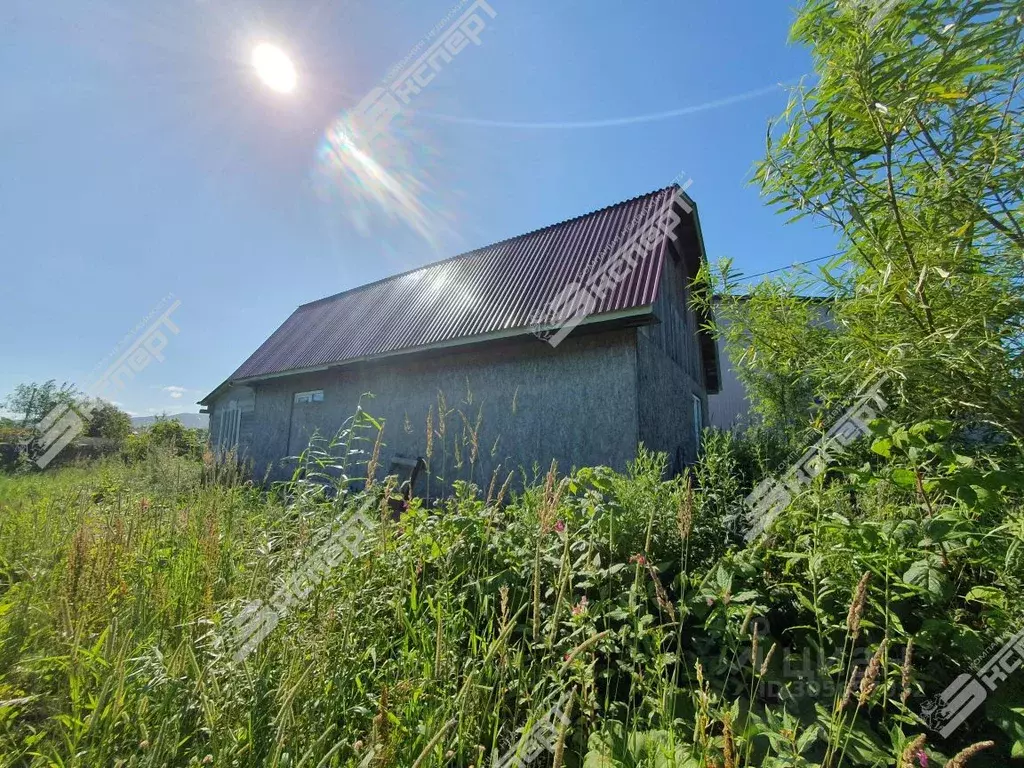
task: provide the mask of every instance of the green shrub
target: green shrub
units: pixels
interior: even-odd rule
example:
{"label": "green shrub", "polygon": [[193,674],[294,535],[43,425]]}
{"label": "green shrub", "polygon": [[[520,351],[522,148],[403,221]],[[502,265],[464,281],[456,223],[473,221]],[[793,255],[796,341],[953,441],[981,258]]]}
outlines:
{"label": "green shrub", "polygon": [[181,422],[175,419],[159,419],[151,426],[127,437],[122,452],[125,459],[130,462],[137,462],[142,460],[154,450],[165,448],[179,456],[194,459],[201,459],[206,449],[208,437],[207,430],[184,427]]}

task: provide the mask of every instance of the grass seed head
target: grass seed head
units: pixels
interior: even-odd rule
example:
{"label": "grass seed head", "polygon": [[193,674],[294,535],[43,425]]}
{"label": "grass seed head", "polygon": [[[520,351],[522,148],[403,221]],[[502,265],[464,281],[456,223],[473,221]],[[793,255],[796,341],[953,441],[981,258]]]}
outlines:
{"label": "grass seed head", "polygon": [[844,696],[839,708],[844,709],[848,706],[857,690],[862,677],[860,671],[860,667],[855,665],[852,670],[850,677],[849,683],[845,691]]}
{"label": "grass seed head", "polygon": [[492,499],[497,479],[498,469],[495,469],[492,474],[492,477],[488,489],[485,502],[485,507],[489,507]]}
{"label": "grass seed head", "polygon": [[444,444],[446,436],[446,422],[448,414],[445,397],[443,391],[439,391],[438,396],[438,436]]}
{"label": "grass seed head", "polygon": [[494,505],[496,508],[500,508],[506,495],[514,474],[514,472],[510,472],[499,492]]}
{"label": "grass seed head", "polygon": [[428,461],[431,457],[433,452],[434,426],[434,414],[433,405],[431,404],[428,409],[428,413],[426,419],[426,447],[425,454]]}
{"label": "grass seed head", "polygon": [[735,744],[734,737],[731,726],[731,719],[728,713],[723,717],[723,743],[725,768],[736,768]]}
{"label": "grass seed head", "polygon": [[379,460],[380,450],[382,442],[383,429],[379,429],[376,438],[370,459],[367,465],[367,473],[366,488],[372,488],[375,482],[375,476]]}
{"label": "grass seed head", "polygon": [[745,634],[750,622],[753,615],[754,607],[752,603],[746,612],[742,623],[740,629],[740,635]]}
{"label": "grass seed head", "polygon": [[866,599],[867,588],[871,575],[870,571],[866,571],[861,578],[858,584],[848,612],[847,623],[847,628],[855,642],[859,635],[862,616]]}
{"label": "grass seed head", "polygon": [[763,677],[767,673],[769,664],[777,648],[777,643],[773,643],[765,657],[761,665],[759,672],[759,677]]}
{"label": "grass seed head", "polygon": [[860,684],[859,703],[863,706],[873,693],[877,685],[877,679],[881,669],[882,660],[889,639],[884,637],[875,653],[870,660]]}
{"label": "grass seed head", "polygon": [[903,752],[899,764],[899,768],[920,768],[918,757],[919,753],[922,753],[926,742],[926,736],[922,733],[912,741]]}
{"label": "grass seed head", "polygon": [[946,765],[945,768],[963,768],[972,757],[982,751],[990,748],[995,745],[995,741],[983,741],[971,745],[955,755]]}
{"label": "grass seed head", "polygon": [[905,651],[903,663],[901,669],[901,703],[906,706],[912,693],[911,688],[911,680],[913,657],[913,637],[908,642]]}
{"label": "grass seed head", "polygon": [[553,755],[552,768],[562,768],[564,760],[564,755],[565,743],[569,728],[575,696],[575,688],[573,688],[568,701],[564,715],[564,719],[558,732],[558,736]]}
{"label": "grass seed head", "polygon": [[687,472],[686,479],[686,489],[685,493],[681,495],[677,511],[677,526],[680,537],[683,541],[687,540],[692,530],[693,516],[693,493],[691,479]]}

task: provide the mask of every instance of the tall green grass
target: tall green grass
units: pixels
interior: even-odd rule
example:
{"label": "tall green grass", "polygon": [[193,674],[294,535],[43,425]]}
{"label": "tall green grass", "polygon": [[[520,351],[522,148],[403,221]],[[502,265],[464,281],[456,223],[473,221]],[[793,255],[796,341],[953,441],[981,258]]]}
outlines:
{"label": "tall green grass", "polygon": [[[534,764],[580,766],[896,765],[924,728],[914,714],[921,690],[936,694],[949,680],[925,664],[942,655],[968,657],[941,632],[981,640],[1013,626],[1020,607],[992,597],[970,615],[952,615],[981,584],[998,592],[1020,586],[1021,510],[994,517],[935,498],[949,517],[944,593],[919,589],[905,573],[933,545],[882,546],[886,516],[916,527],[930,524],[918,506],[893,490],[879,496],[870,515],[853,520],[846,492],[821,488],[794,509],[775,539],[744,549],[728,526],[740,490],[734,449],[714,443],[692,477],[663,480],[664,458],[642,452],[626,474],[590,467],[562,477],[553,466],[544,483],[513,495],[498,477],[485,490],[457,482],[454,496],[429,509],[417,498],[395,519],[387,481],[353,492],[349,477],[324,486],[305,453],[306,471],[268,493],[221,469],[156,450],[132,465],[114,460],[47,473],[0,478],[0,765],[79,766],[356,766],[480,766],[526,743],[537,722],[560,698],[571,695],[573,720]],[[252,599],[267,601],[336,522],[369,503],[375,523],[354,557],[345,557],[243,662],[232,661],[231,621]],[[814,669],[837,683],[829,700],[779,694],[794,687],[781,664],[805,646],[834,655]],[[892,652],[916,636],[919,672],[903,679],[903,656]],[[963,743],[994,731],[987,718],[964,728]],[[923,747],[935,761],[957,750],[930,737]],[[906,618],[915,606],[931,625]],[[968,528],[984,540],[950,537]],[[875,665],[856,666],[854,648]],[[856,629],[849,622],[851,604],[860,612]]]}

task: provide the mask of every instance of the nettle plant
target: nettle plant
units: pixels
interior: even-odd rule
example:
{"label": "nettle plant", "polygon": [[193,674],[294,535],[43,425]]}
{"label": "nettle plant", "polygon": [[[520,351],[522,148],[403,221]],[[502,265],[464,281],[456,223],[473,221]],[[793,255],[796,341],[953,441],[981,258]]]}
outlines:
{"label": "nettle plant", "polygon": [[[776,703],[751,720],[775,747],[792,745],[770,723],[779,723],[780,709],[819,736],[805,735],[803,758],[820,765],[877,764],[885,750],[897,750],[924,729],[919,712],[925,696],[938,694],[996,642],[1024,626],[1024,612],[1012,596],[1024,591],[1021,457],[1009,443],[999,449],[947,421],[933,420],[907,425],[880,419],[872,424],[871,455],[862,465],[820,475],[755,546],[736,555],[732,568],[733,590],[758,590],[757,603],[768,605],[770,636],[761,638],[761,647],[779,645],[763,677],[763,696]],[[990,695],[984,713],[968,721],[951,741],[994,739],[1015,756],[1024,755],[1024,689],[1020,680],[1009,680]],[[935,738],[927,751],[941,756],[941,740]]]}

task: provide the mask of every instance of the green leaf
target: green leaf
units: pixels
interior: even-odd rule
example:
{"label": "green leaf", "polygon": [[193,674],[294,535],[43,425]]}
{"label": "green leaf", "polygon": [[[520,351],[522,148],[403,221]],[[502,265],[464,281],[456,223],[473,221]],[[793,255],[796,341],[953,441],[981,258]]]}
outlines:
{"label": "green leaf", "polygon": [[892,442],[888,437],[874,441],[870,447],[873,452],[886,458],[891,458]]}
{"label": "green leaf", "polygon": [[976,498],[977,505],[983,508],[987,508],[991,506],[993,499],[993,494],[985,487],[977,485],[972,485],[971,488],[974,491]]}
{"label": "green leaf", "polygon": [[914,471],[900,468],[892,470],[890,477],[892,481],[898,486],[905,489],[912,489],[916,488],[916,481],[917,477]]}
{"label": "green leaf", "polygon": [[1011,744],[1011,758],[1024,758],[1024,708],[1008,706],[1005,702],[997,699],[986,703],[986,716],[1009,738],[1007,739]]}
{"label": "green leaf", "polygon": [[818,740],[820,733],[819,727],[812,725],[798,738],[796,746],[799,754],[803,753]]}
{"label": "green leaf", "polygon": [[720,564],[716,572],[716,581],[718,585],[723,591],[731,589],[732,579],[732,575],[724,566]]}
{"label": "green leaf", "polygon": [[743,591],[731,597],[733,602],[741,603],[756,599],[759,595],[759,592],[747,590],[749,591]]}
{"label": "green leaf", "polygon": [[1004,591],[993,587],[983,586],[976,586],[969,591],[965,597],[966,600],[979,602],[985,604],[1005,607],[1005,595]]}
{"label": "green leaf", "polygon": [[903,576],[903,581],[921,589],[935,600],[942,599],[946,584],[946,579],[941,569],[941,558],[933,554],[929,554],[928,556],[913,563]]}

